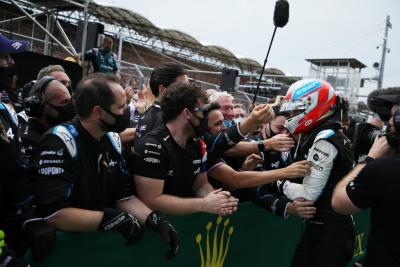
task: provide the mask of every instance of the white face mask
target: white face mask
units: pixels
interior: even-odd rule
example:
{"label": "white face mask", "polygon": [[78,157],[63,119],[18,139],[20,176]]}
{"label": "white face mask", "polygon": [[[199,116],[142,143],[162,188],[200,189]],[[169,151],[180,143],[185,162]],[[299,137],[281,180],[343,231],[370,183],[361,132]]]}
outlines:
{"label": "white face mask", "polygon": [[238,124],[243,121],[243,118],[241,117],[237,117],[239,118],[235,118],[232,120],[236,123],[234,124]]}

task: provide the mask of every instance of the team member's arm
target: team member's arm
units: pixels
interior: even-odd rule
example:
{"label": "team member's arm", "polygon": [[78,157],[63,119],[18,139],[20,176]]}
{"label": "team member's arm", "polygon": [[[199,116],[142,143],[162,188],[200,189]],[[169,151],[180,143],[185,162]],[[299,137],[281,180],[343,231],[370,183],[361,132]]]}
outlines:
{"label": "team member's arm", "polygon": [[226,151],[225,155],[232,156],[247,156],[251,154],[257,154],[266,150],[272,150],[282,152],[288,151],[293,148],[295,143],[292,137],[287,134],[280,134],[268,139],[256,142],[243,142],[245,141],[240,142],[227,151]]}
{"label": "team member's arm", "polygon": [[154,210],[159,210],[166,214],[185,214],[197,212],[201,212],[216,213],[223,208],[232,205],[230,198],[223,194],[223,192],[208,192],[212,189],[204,178],[204,166],[201,165],[200,175],[197,177],[192,190],[200,196],[207,195],[204,197],[199,197],[185,198],[164,193],[164,186],[168,171],[168,156],[160,143],[154,138],[146,137],[140,141],[136,150],[135,161],[134,176],[137,191],[139,196],[147,206]]}
{"label": "team member's arm", "polygon": [[330,175],[333,166],[334,160],[337,157],[338,151],[335,146],[327,141],[322,139],[315,142],[310,150],[308,155],[307,160],[310,164],[311,168],[310,174],[304,177],[302,184],[293,183],[286,181],[279,186],[282,188],[284,194],[290,199],[303,198],[307,200],[314,201],[318,198],[325,186]]}
{"label": "team member's arm", "polygon": [[[215,135],[209,136],[205,138],[207,145],[208,153],[210,158],[217,158],[223,155],[223,153],[235,146],[249,133],[260,125],[260,124],[269,122],[274,116],[273,110],[270,105],[257,105],[253,110],[243,121],[238,124],[232,126],[221,133]],[[245,153],[251,154],[252,153],[258,153],[258,148],[256,144],[255,146],[256,152],[247,152],[252,151],[252,147],[247,149]]]}
{"label": "team member's arm", "polygon": [[[376,178],[382,180],[391,175],[385,175],[385,173],[388,169],[393,167],[396,163],[391,164],[390,159],[385,158],[383,159],[378,159],[366,165],[365,163],[358,164],[355,168],[338,183],[334,191],[332,199],[332,206],[336,212],[344,214],[350,214],[369,207],[384,199],[385,193],[380,190],[382,188],[376,182]],[[377,138],[369,152],[368,156],[372,158],[378,158],[387,154],[390,149],[386,138]]]}
{"label": "team member's arm", "polygon": [[295,178],[304,176],[310,172],[310,168],[306,160],[298,162],[292,164],[287,167],[279,169],[267,171],[242,171],[238,172],[233,169],[227,164],[219,164],[213,168],[209,168],[209,175],[215,179],[221,182],[229,187],[234,189],[247,188],[253,187],[274,182],[275,181],[286,178]]}
{"label": "team member's arm", "polygon": [[136,132],[136,128],[126,128],[124,131],[119,133],[120,139],[121,137],[121,142],[124,144],[133,142],[135,138]]}

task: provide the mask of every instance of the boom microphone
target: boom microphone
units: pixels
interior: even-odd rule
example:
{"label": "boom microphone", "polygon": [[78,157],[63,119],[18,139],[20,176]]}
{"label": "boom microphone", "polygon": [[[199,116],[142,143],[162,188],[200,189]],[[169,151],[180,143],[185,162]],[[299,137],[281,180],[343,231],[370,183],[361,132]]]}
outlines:
{"label": "boom microphone", "polygon": [[252,105],[252,107],[254,107],[262,77],[263,73],[264,73],[267,61],[271,48],[277,28],[278,27],[282,28],[283,27],[287,24],[289,17],[289,3],[285,0],[278,0],[275,5],[274,15],[274,19],[273,17],[275,27],[274,30],[269,46],[267,54],[263,65],[254,95]]}
{"label": "boom microphone", "polygon": [[287,24],[289,17],[289,3],[285,0],[278,0],[275,5],[274,16],[274,25],[277,27],[283,27]]}

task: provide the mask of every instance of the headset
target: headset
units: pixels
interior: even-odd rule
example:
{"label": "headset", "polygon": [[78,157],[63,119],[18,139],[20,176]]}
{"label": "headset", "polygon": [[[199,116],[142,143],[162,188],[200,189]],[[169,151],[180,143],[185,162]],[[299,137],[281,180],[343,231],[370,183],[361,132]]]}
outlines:
{"label": "headset", "polygon": [[51,81],[56,80],[54,77],[50,76],[44,76],[34,84],[31,90],[30,95],[24,102],[24,109],[26,114],[31,117],[37,117],[41,115],[42,113],[43,108],[44,104],[44,92],[48,85]]}
{"label": "headset", "polygon": [[400,108],[396,110],[393,115],[393,125],[396,131],[396,133],[400,138]]}

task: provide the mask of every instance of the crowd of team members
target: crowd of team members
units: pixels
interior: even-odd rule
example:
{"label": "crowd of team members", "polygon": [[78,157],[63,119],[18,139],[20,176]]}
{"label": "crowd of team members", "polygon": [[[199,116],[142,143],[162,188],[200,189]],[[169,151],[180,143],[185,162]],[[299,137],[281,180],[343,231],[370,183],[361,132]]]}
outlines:
{"label": "crowd of team members", "polygon": [[71,88],[68,76],[61,66],[48,66],[39,73],[37,81],[24,89],[23,108],[16,116],[14,102],[1,103],[2,140],[1,157],[2,182],[0,228],[6,232],[7,247],[3,248],[2,260],[6,256],[22,266],[13,252],[22,257],[28,247],[32,248],[34,260],[43,261],[53,249],[56,239],[55,231],[104,231],[117,230],[130,245],[140,240],[146,228],[157,232],[169,246],[166,256],[169,260],[177,253],[179,246],[178,232],[167,220],[165,216],[204,212],[225,216],[235,212],[239,201],[248,200],[282,218],[292,215],[305,219],[305,229],[292,261],[292,266],[346,266],[353,256],[355,229],[351,216],[337,213],[332,206],[332,197],[336,184],[351,171],[354,163],[351,142],[343,132],[336,107],[337,99],[335,91],[327,82],[319,80],[301,80],[290,87],[285,101],[278,97],[274,103],[257,105],[249,112],[228,93],[211,90],[204,91],[189,83],[188,75],[180,64],[166,63],[152,70],[148,86],[133,96],[132,90],[122,88],[116,76],[96,73],[83,79],[76,88]]}

